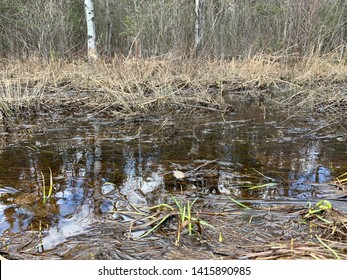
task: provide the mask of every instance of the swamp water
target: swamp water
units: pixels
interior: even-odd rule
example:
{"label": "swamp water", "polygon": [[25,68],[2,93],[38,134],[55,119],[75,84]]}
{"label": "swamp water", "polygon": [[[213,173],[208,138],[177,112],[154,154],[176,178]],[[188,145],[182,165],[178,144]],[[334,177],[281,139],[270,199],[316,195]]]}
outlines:
{"label": "swamp water", "polygon": [[[277,226],[268,219],[269,207],[294,204],[303,209],[309,200],[314,203],[322,199],[331,200],[335,208],[346,211],[347,203],[343,198],[346,194],[332,183],[337,176],[347,171],[346,157],[347,153],[346,134],[343,128],[330,127],[320,119],[287,119],[285,115],[259,104],[242,104],[235,107],[235,111],[222,114],[217,112],[205,113],[194,111],[189,114],[180,114],[124,120],[101,119],[89,116],[43,120],[41,124],[21,124],[14,133],[1,135],[0,162],[0,232],[2,238],[1,252],[12,254],[13,258],[117,259],[232,258],[248,258],[240,248],[256,247],[273,237],[288,240],[294,236],[287,223],[292,217],[290,213],[276,213],[286,221]],[[192,201],[197,198],[193,211],[211,213],[202,218],[214,227],[198,238],[182,234],[178,247],[176,232],[167,224],[143,238],[137,238],[155,224],[138,231],[131,230],[131,221],[137,220],[130,213],[143,208],[165,203],[174,206],[172,197]],[[53,185],[52,195],[44,202],[43,197],[43,179],[48,196],[51,176]],[[255,210],[248,211],[227,197],[232,198]],[[237,246],[239,253],[234,252],[230,246]]]}

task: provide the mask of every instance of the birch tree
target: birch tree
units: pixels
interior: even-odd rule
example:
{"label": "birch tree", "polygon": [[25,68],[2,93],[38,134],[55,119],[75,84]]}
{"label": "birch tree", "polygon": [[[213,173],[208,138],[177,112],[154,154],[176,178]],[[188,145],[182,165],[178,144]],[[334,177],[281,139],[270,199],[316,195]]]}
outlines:
{"label": "birch tree", "polygon": [[94,62],[97,58],[96,43],[95,20],[94,15],[94,9],[93,0],[86,0],[84,1],[85,7],[86,18],[87,24],[87,28],[88,48],[88,58],[90,62]]}
{"label": "birch tree", "polygon": [[205,0],[195,0],[195,32],[194,51],[196,56],[198,56],[202,49],[203,28],[204,24],[203,10],[204,2]]}

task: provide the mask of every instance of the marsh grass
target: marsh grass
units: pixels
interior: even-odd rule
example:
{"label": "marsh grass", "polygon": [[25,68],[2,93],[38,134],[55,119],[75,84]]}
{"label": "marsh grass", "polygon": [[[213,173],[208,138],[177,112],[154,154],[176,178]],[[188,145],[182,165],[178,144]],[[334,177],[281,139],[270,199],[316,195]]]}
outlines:
{"label": "marsh grass", "polygon": [[[186,230],[188,236],[194,236],[198,238],[203,234],[203,227],[208,227],[214,229],[214,226],[208,223],[200,218],[198,212],[193,210],[194,205],[197,200],[197,198],[192,202],[183,198],[179,199],[171,195],[171,198],[175,205],[173,206],[166,204],[161,204],[150,207],[146,210],[138,210],[132,213],[128,212],[126,214],[131,215],[139,216],[139,218],[135,219],[130,223],[129,232],[140,230],[145,230],[145,232],[140,235],[139,238],[143,238],[151,234],[156,230],[166,231],[167,224],[172,223],[171,230],[174,229],[176,238],[174,243],[178,246],[180,243],[182,233]],[[118,214],[125,214],[121,210]]]}
{"label": "marsh grass", "polygon": [[331,253],[332,253],[332,254],[335,258],[336,259],[340,260],[341,259],[337,252],[335,252],[337,251],[333,249],[326,243],[317,235],[315,236],[320,243]]}
{"label": "marsh grass", "polygon": [[[303,220],[304,223],[308,224],[311,234],[315,232],[314,237],[311,242],[316,243],[330,254],[336,259],[341,259],[345,249],[341,249],[339,242],[345,243],[347,237],[347,233],[346,228],[347,220],[346,215],[342,213],[335,210],[329,200],[320,200],[314,205],[308,205],[308,209],[304,211]],[[330,242],[333,246],[329,245]],[[335,246],[335,249],[332,247]]]}
{"label": "marsh grass", "polygon": [[329,221],[324,218],[323,219],[324,212],[328,211],[333,209],[332,204],[327,200],[321,200],[318,202],[313,206],[312,207],[309,203],[309,208],[307,214],[304,215],[304,218],[307,219],[315,217],[324,222],[329,223],[331,222]]}
{"label": "marsh grass", "polygon": [[244,208],[245,209],[251,209],[251,208],[245,205],[240,202],[229,196],[228,197],[231,201]]}
{"label": "marsh grass", "polygon": [[23,82],[6,80],[0,83],[0,114],[7,122],[9,118],[14,117],[25,111],[31,110],[32,108],[37,106],[41,101],[42,98],[45,91],[45,84],[41,82],[37,84],[32,86],[27,83],[29,82]]}
{"label": "marsh grass", "polygon": [[41,171],[42,181],[42,187],[43,199],[43,203],[46,203],[48,199],[52,196],[53,186],[53,180],[52,171],[50,167],[49,169],[50,173],[49,178],[49,182],[48,191],[46,194],[46,187],[44,174]]}
{"label": "marsh grass", "polygon": [[[219,60],[186,59],[168,55],[144,59],[115,59],[111,61],[100,60],[93,65],[83,61],[67,62],[62,60],[46,61],[34,58],[23,61],[2,61],[0,73],[0,107],[3,117],[17,116],[19,111],[25,110],[29,113],[44,108],[61,112],[78,111],[85,114],[129,115],[159,111],[168,108],[193,110],[197,109],[214,110],[225,112],[230,106],[229,102],[234,94],[255,96],[271,94],[271,98],[275,98],[293,114],[304,111],[315,111],[318,106],[330,109],[336,100],[340,103],[346,99],[345,84],[347,77],[347,67],[342,59],[338,59],[334,53],[321,56],[313,54],[300,60],[293,64],[281,55],[256,55],[245,59]],[[338,106],[328,111],[336,116]]]}
{"label": "marsh grass", "polygon": [[347,172],[344,173],[335,178],[335,182],[343,191],[346,188],[347,184]]}

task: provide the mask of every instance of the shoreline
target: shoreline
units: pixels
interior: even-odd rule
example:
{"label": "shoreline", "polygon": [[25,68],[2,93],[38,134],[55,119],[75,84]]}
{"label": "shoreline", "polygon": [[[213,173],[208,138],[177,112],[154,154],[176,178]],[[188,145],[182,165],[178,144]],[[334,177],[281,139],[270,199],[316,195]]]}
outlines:
{"label": "shoreline", "polygon": [[291,65],[280,62],[287,60],[283,58],[274,59],[270,56],[256,56],[247,60],[216,61],[184,59],[169,57],[142,59],[133,59],[108,61],[100,59],[94,65],[83,61],[68,62],[61,60],[48,62],[35,58],[22,62],[2,62],[2,70],[0,70],[0,110],[4,126],[22,114],[33,115],[41,111],[57,110],[64,113],[72,111],[91,112],[95,115],[104,114],[112,116],[119,115],[123,116],[160,112],[168,108],[177,109],[203,109],[224,112],[232,109],[227,101],[234,96],[253,99],[271,99],[291,112],[309,115],[318,111],[327,117],[339,115],[343,117],[347,103],[347,65],[334,61],[333,56],[311,57]]}

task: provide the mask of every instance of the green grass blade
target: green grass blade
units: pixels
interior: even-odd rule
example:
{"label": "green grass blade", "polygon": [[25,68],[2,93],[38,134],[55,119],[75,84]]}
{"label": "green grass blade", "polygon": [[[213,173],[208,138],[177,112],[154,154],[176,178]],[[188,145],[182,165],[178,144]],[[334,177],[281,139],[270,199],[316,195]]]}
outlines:
{"label": "green grass blade", "polygon": [[179,203],[175,197],[174,196],[170,196],[172,197],[172,199],[178,207],[180,210],[182,207],[182,203]]}
{"label": "green grass blade", "polygon": [[329,202],[331,201],[325,200],[319,200],[321,201],[317,202],[316,207],[320,208],[318,209],[326,210],[331,209],[333,208],[331,203]]}
{"label": "green grass blade", "polygon": [[180,211],[181,220],[182,224],[185,220],[187,216],[186,215],[186,206],[184,206],[184,207],[180,209],[183,211]]}
{"label": "green grass blade", "polygon": [[189,235],[192,235],[193,226],[194,225],[190,222],[192,217],[191,216],[191,209],[192,203],[191,205],[189,199],[187,202],[187,219],[189,223],[188,226],[188,231]]}
{"label": "green grass blade", "polygon": [[171,216],[171,213],[170,213],[168,214],[167,214],[160,220],[158,224],[157,224],[152,228],[143,234],[139,236],[141,237],[139,238],[142,238],[146,236],[152,232],[162,224],[165,220]]}
{"label": "green grass blade", "polygon": [[347,172],[346,172],[342,174],[337,177],[338,178],[339,178],[343,177],[347,175]]}
{"label": "green grass blade", "polygon": [[265,175],[259,171],[254,168],[253,169],[253,170],[266,179],[273,182],[274,181],[276,180],[270,177]]}
{"label": "green grass blade", "polygon": [[51,168],[49,168],[50,174],[50,180],[49,191],[47,197],[47,199],[51,197],[53,189],[53,179],[52,172]]}
{"label": "green grass blade", "polygon": [[317,218],[322,221],[329,224],[332,224],[333,222],[326,219],[319,215],[316,215]]}
{"label": "green grass blade", "polygon": [[245,189],[250,190],[261,188],[276,186],[278,184],[276,183],[268,183],[264,184],[255,186],[248,187]]}
{"label": "green grass blade", "polygon": [[46,189],[45,191],[46,187],[45,184],[45,180],[43,172],[41,172],[42,180],[42,185],[43,197],[43,201],[45,204],[46,200]]}
{"label": "green grass blade", "polygon": [[147,209],[151,210],[156,209],[160,208],[158,209],[163,208],[168,208],[173,211],[174,209],[174,208],[167,204],[158,204],[160,205],[156,205]]}
{"label": "green grass blade", "polygon": [[203,220],[191,217],[193,218],[190,220],[195,221],[199,221],[200,224],[204,226],[207,226],[213,229],[214,229],[216,228],[212,225]]}
{"label": "green grass blade", "polygon": [[191,207],[193,207],[194,203],[197,201],[198,197],[197,196],[191,204]]}
{"label": "green grass blade", "polygon": [[319,242],[329,251],[334,255],[336,259],[340,260],[341,259],[338,254],[337,254],[335,250],[334,250],[328,245],[321,240],[318,236],[319,235],[315,235]]}
{"label": "green grass blade", "polygon": [[251,209],[251,208],[245,205],[229,196],[228,197],[229,199],[238,205],[246,209]]}

